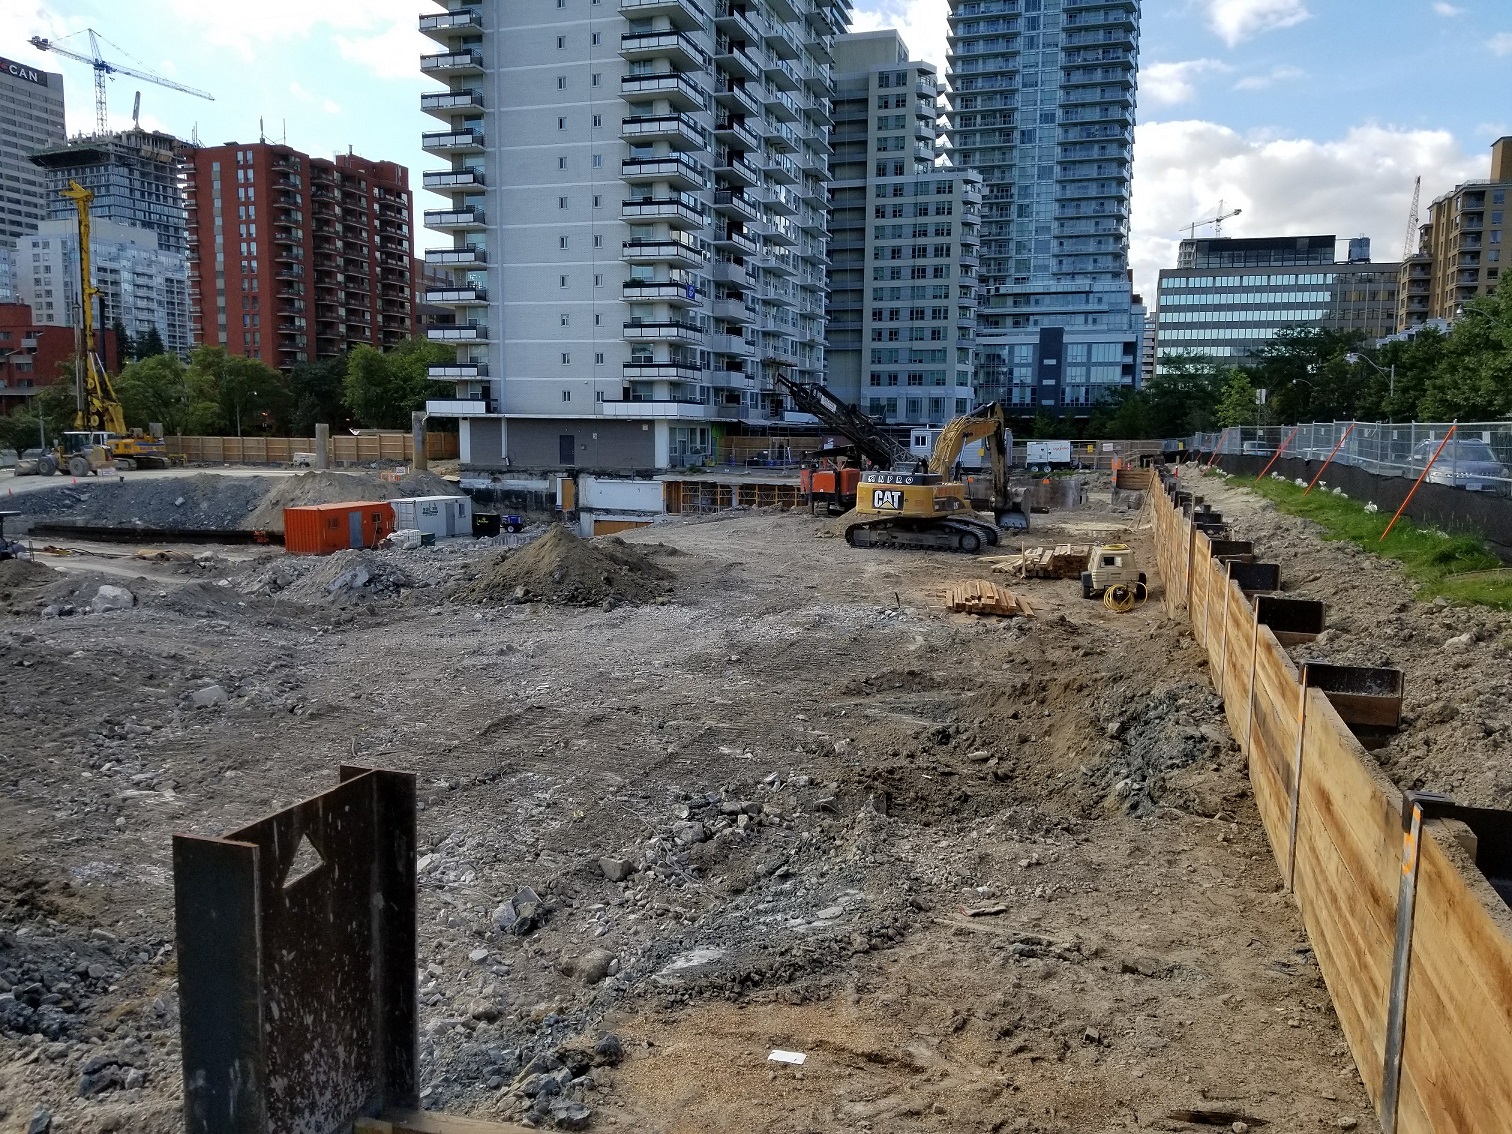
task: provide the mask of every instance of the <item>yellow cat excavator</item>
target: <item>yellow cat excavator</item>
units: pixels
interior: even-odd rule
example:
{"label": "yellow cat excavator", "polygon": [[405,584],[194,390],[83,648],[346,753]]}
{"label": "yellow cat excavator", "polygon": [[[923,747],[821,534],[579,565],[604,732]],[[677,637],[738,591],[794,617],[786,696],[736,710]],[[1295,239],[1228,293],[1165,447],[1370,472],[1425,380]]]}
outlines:
{"label": "yellow cat excavator", "polygon": [[[926,467],[912,469],[868,470],[861,474],[855,511],[856,521],[846,528],[846,539],[852,546],[950,550],[971,553],[999,542],[1000,527],[1027,530],[1028,516],[1024,490],[1009,487],[1008,431],[1002,406],[991,402],[949,422],[940,433]],[[957,463],[966,444],[985,440],[991,466],[991,490],[987,513],[975,510],[966,484],[954,477]]]}
{"label": "yellow cat excavator", "polygon": [[63,432],[54,452],[40,457],[36,472],[45,476],[64,469],[73,476],[84,476],[118,468],[167,467],[170,463],[164,441],[137,430],[127,431],[122,407],[106,370],[94,347],[94,302],[100,291],[93,284],[90,251],[90,207],[94,194],[74,180],[60,194],[73,204],[78,216],[81,315],[80,344],[77,360],[77,410],[74,430]]}

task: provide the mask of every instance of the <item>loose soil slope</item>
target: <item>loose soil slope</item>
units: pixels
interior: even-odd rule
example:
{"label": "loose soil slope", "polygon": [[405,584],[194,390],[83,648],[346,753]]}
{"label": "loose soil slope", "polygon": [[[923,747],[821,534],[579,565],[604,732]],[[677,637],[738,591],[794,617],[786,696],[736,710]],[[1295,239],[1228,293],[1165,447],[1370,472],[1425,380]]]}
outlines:
{"label": "loose soil slope", "polygon": [[673,574],[636,549],[614,536],[585,541],[560,524],[522,549],[501,554],[454,597],[460,602],[492,604],[515,602],[543,602],[580,606],[607,603],[646,603],[666,594]]}

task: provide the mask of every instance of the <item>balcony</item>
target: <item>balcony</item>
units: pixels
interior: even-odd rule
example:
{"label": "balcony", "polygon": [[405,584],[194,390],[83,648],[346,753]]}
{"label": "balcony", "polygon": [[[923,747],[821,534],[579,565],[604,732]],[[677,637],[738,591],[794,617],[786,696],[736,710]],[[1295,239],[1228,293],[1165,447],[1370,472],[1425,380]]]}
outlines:
{"label": "balcony", "polygon": [[682,190],[707,188],[709,184],[709,171],[699,162],[679,153],[656,158],[633,158],[622,161],[622,179],[631,183],[648,183],[665,182],[673,188]]}
{"label": "balcony", "polygon": [[701,228],[709,221],[703,203],[685,194],[679,196],[662,198],[646,197],[625,201],[622,205],[622,219],[628,221],[661,220],[676,228]]}
{"label": "balcony", "polygon": [[464,248],[427,249],[425,253],[425,261],[427,265],[460,266],[487,265],[487,253],[485,248],[469,246]]}
{"label": "balcony", "polygon": [[484,185],[484,176],[481,169],[432,169],[420,176],[420,182],[428,189],[466,189],[471,186],[481,190]]}
{"label": "balcony", "polygon": [[722,37],[716,45],[715,62],[727,73],[738,76],[749,82],[759,82],[762,76],[762,69],[758,60],[741,47]]}
{"label": "balcony", "polygon": [[723,297],[715,299],[712,305],[712,313],[716,318],[739,324],[754,324],[758,318],[758,312],[747,304],[744,299]]}
{"label": "balcony", "polygon": [[715,137],[723,144],[742,151],[759,152],[761,148],[761,138],[740,120],[722,116],[716,122]]}
{"label": "balcony", "polygon": [[709,105],[709,94],[696,83],[679,73],[669,72],[660,74],[624,76],[621,81],[621,96],[627,100],[664,99],[677,111],[705,111]]}
{"label": "balcony", "polygon": [[484,108],[483,93],[478,90],[469,89],[460,91],[427,92],[422,95],[421,108],[423,112],[448,120],[453,113],[471,110],[480,110]]}
{"label": "balcony", "polygon": [[429,379],[441,381],[464,380],[488,377],[488,367],[486,363],[470,363],[452,363],[430,366],[426,374]]}
{"label": "balcony", "polygon": [[708,344],[709,349],[716,354],[731,355],[747,358],[755,357],[755,344],[749,343],[741,336],[725,334],[716,334],[709,337]]}
{"label": "balcony", "polygon": [[786,155],[773,153],[765,155],[761,161],[769,176],[778,180],[795,184],[801,182],[802,176],[796,163]]}
{"label": "balcony", "polygon": [[705,17],[696,5],[688,0],[620,0],[619,11],[626,19],[639,20],[663,16],[667,17],[676,29],[683,31],[699,30],[705,28]]}
{"label": "balcony", "polygon": [[715,21],[716,27],[720,32],[728,37],[759,45],[761,36],[756,26],[747,15],[735,9],[730,0],[718,0]]}
{"label": "balcony", "polygon": [[668,418],[707,419],[709,408],[699,401],[674,399],[641,399],[626,401],[605,401],[597,404],[597,408],[604,416],[633,419],[664,419]]}
{"label": "balcony", "polygon": [[424,291],[424,302],[435,305],[463,305],[487,302],[487,291],[486,287],[466,286],[460,287],[431,288]]}
{"label": "balcony", "polygon": [[427,399],[426,404],[426,413],[432,416],[448,417],[477,416],[497,414],[497,409],[492,402],[484,400],[448,399]]}
{"label": "balcony", "polygon": [[714,206],[715,212],[738,217],[747,222],[755,223],[761,220],[761,211],[755,202],[740,193],[725,189],[715,191]]}
{"label": "balcony", "polygon": [[761,118],[764,113],[761,101],[743,84],[739,84],[726,80],[717,87],[714,96],[716,102],[732,112],[747,115],[753,118]]}
{"label": "balcony", "polygon": [[484,227],[484,209],[469,207],[457,209],[428,210],[424,211],[424,223],[427,228],[435,230],[452,230]]}
{"label": "balcony", "polygon": [[490,340],[486,326],[475,325],[446,325],[434,326],[427,329],[427,337],[431,342],[444,343],[482,343]]}
{"label": "balcony", "polygon": [[438,77],[447,76],[482,75],[484,70],[482,53],[476,49],[469,48],[460,50],[421,56],[421,72]]}
{"label": "balcony", "polygon": [[646,341],[675,343],[695,346],[702,345],[704,338],[704,331],[695,325],[676,321],[649,322],[638,322],[632,321],[623,324],[623,338],[630,341]]}
{"label": "balcony", "polygon": [[759,169],[742,156],[733,155],[727,151],[716,156],[716,172],[727,181],[746,187],[751,187],[759,184],[761,177]]}
{"label": "balcony", "polygon": [[659,380],[697,383],[703,380],[703,372],[695,365],[672,362],[633,362],[624,363],[622,371],[625,381],[636,381]]}
{"label": "balcony", "polygon": [[656,59],[666,59],[684,70],[707,70],[710,65],[710,58],[707,52],[688,36],[674,31],[631,33],[621,35],[620,56],[626,60],[637,61]]}
{"label": "balcony", "polygon": [[731,284],[742,288],[750,286],[751,279],[743,263],[728,259],[720,259],[713,264],[712,271],[712,278],[717,282]]}
{"label": "balcony", "polygon": [[760,248],[756,241],[743,233],[730,230],[721,232],[717,232],[712,242],[716,248],[726,252],[731,252],[752,256],[759,256]]}
{"label": "balcony", "polygon": [[689,116],[680,114],[625,117],[622,121],[621,138],[627,141],[642,142],[658,140],[668,141],[675,147],[682,146],[689,149],[702,150],[708,148],[708,135],[706,130]]}
{"label": "balcony", "polygon": [[483,25],[480,13],[470,9],[459,9],[436,15],[422,15],[419,19],[419,29],[421,33],[444,43],[449,41],[451,36],[459,32],[482,32]]}
{"label": "balcony", "polygon": [[623,298],[627,301],[655,301],[664,302],[677,306],[696,306],[700,303],[696,286],[693,282],[663,281],[630,279],[624,282],[622,289]]}
{"label": "balcony", "polygon": [[651,240],[637,239],[622,242],[622,260],[632,264],[650,264],[663,263],[690,268],[701,268],[708,260],[708,254],[691,243],[674,239]]}
{"label": "balcony", "polygon": [[422,148],[431,153],[482,153],[485,149],[484,132],[480,130],[447,131],[422,134]]}

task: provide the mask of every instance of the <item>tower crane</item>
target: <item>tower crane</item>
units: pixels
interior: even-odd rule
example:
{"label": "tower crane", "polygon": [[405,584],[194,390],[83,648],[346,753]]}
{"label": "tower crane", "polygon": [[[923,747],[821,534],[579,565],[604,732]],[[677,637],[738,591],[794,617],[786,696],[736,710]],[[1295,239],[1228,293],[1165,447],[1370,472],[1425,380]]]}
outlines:
{"label": "tower crane", "polygon": [[108,75],[119,74],[134,77],[167,88],[213,101],[214,96],[204,91],[175,82],[155,74],[135,69],[104,59],[100,53],[98,33],[93,29],[86,29],[90,40],[90,56],[75,52],[39,36],[34,36],[28,42],[39,51],[50,51],[70,59],[90,65],[94,70],[96,119],[98,133],[102,135],[109,133],[106,86]]}
{"label": "tower crane", "polygon": [[1421,174],[1415,180],[1411,205],[1408,218],[1406,236],[1404,244],[1403,260],[1409,259],[1417,252],[1421,181]]}
{"label": "tower crane", "polygon": [[1220,201],[1218,205],[1218,216],[1204,220],[1195,221],[1188,225],[1189,239],[1195,239],[1195,232],[1197,228],[1213,225],[1215,229],[1215,235],[1221,236],[1221,227],[1223,222],[1231,218],[1242,214],[1243,210],[1239,207],[1229,211],[1225,211],[1224,202]]}

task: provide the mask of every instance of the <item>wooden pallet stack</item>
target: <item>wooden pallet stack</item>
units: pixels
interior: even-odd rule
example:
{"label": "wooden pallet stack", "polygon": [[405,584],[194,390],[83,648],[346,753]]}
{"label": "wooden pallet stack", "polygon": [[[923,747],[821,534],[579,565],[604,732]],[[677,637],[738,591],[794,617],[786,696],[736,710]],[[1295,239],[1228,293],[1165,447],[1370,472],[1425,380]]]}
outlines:
{"label": "wooden pallet stack", "polygon": [[1065,579],[1078,577],[1086,568],[1091,549],[1089,545],[1062,544],[1051,548],[1038,547],[1026,549],[1017,556],[992,557],[993,570],[1023,578]]}
{"label": "wooden pallet stack", "polygon": [[1024,598],[995,583],[981,580],[970,580],[950,585],[945,592],[945,605],[953,612],[986,615],[1010,616],[1017,615],[1033,616],[1034,610]]}

